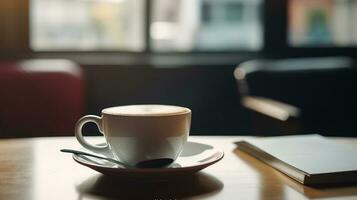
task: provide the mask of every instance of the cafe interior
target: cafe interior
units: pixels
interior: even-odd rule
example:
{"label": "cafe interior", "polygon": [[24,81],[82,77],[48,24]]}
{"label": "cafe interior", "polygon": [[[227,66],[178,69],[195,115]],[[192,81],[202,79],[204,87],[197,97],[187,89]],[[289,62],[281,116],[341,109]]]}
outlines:
{"label": "cafe interior", "polygon": [[[269,137],[318,134],[331,140],[342,140],[357,146],[357,73],[356,69],[357,25],[357,1],[352,0],[82,0],[0,0],[0,199],[174,199],[189,198],[232,199],[239,196],[243,199],[266,199],[357,198],[357,186],[353,185],[323,188],[308,187],[293,180],[245,153],[229,149],[237,139],[248,137]],[[81,149],[74,136],[81,116],[90,115],[102,116],[104,108],[127,105],[171,105],[189,108],[192,113],[188,140],[210,144],[214,149],[222,146],[224,154],[212,163],[218,162],[187,180],[154,183],[126,181],[110,178],[77,163],[67,154],[59,153],[61,148]],[[89,141],[98,139],[102,141],[104,134],[108,144],[109,135],[94,123],[84,124],[82,132]],[[44,160],[39,160],[41,156],[53,161],[49,170]],[[140,177],[140,170],[135,176]]]}

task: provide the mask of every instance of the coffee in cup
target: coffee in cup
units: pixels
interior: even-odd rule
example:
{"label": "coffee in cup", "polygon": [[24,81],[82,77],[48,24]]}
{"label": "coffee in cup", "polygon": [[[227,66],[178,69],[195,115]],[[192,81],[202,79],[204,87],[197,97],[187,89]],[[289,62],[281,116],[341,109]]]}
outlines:
{"label": "coffee in cup", "polygon": [[[183,107],[167,105],[127,105],[107,108],[102,110],[102,116],[89,115],[85,116],[78,120],[75,130],[75,135],[80,144],[87,149],[99,153],[111,153],[117,159],[130,166],[137,166],[141,163],[158,160],[174,161],[179,156],[188,137],[190,129],[191,117],[191,110],[187,108]],[[96,124],[99,130],[104,136],[106,141],[106,145],[102,146],[90,144],[83,138],[82,131],[83,125],[91,121]]]}

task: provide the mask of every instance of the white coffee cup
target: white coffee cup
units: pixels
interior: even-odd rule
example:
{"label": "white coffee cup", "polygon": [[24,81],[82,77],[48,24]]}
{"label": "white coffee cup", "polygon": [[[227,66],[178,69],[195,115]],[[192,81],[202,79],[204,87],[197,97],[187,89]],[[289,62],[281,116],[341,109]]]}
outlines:
{"label": "white coffee cup", "polygon": [[[120,106],[107,108],[102,110],[102,116],[89,115],[85,116],[78,120],[75,130],[75,135],[79,143],[87,149],[99,153],[111,153],[117,159],[130,166],[135,166],[142,162],[160,159],[171,159],[173,162],[179,156],[188,137],[191,123],[191,110],[184,107],[164,105],[129,105],[127,106]],[[106,140],[106,145],[102,146],[90,144],[83,138],[82,131],[83,125],[91,121],[96,124],[99,130],[104,136]]]}

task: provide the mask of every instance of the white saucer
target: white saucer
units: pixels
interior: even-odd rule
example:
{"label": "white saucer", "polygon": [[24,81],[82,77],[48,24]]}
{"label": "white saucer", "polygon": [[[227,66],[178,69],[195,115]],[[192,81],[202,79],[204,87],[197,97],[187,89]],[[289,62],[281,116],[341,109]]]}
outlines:
{"label": "white saucer", "polygon": [[73,159],[80,164],[86,166],[103,174],[113,176],[117,176],[131,178],[153,178],[156,180],[166,179],[172,177],[181,177],[181,175],[185,175],[194,173],[199,171],[217,162],[222,159],[224,155],[223,151],[217,149],[212,146],[205,144],[193,142],[187,142],[184,147],[183,151],[177,160],[171,166],[164,168],[126,168],[111,162],[96,158],[73,154]]}

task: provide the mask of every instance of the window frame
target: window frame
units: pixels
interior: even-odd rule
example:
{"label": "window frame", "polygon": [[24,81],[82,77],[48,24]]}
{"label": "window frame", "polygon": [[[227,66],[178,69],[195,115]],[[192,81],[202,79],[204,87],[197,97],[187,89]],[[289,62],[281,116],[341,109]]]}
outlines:
{"label": "window frame", "polygon": [[[64,50],[33,50],[28,43],[28,49],[34,54],[57,54],[55,53],[64,54],[110,54],[115,53],[126,54],[130,54],[145,55],[149,54],[172,55],[176,55],[180,54],[184,55],[193,54],[228,54],[233,53],[254,54],[263,51],[264,47],[264,39],[262,40],[263,42],[262,48],[259,50],[237,49],[238,50],[201,50],[195,49],[188,51],[167,50],[163,51],[157,51],[153,49],[151,44],[152,42],[150,36],[150,25],[152,17],[152,10],[151,8],[153,4],[153,0],[143,0],[144,2],[144,33],[144,48],[142,51],[120,50],[89,50],[70,50],[72,49]],[[30,13],[28,17],[29,29],[31,29],[30,25],[31,25],[30,17],[31,15],[31,3],[29,3],[29,13]],[[29,34],[29,43],[31,38],[30,35],[32,31],[28,30]],[[264,32],[264,16],[262,22],[263,28]],[[262,0],[262,7],[264,7],[264,0]]]}
{"label": "window frame", "polygon": [[[31,49],[29,45],[30,39],[30,30],[28,30],[27,49],[32,56],[39,57],[59,57],[55,55],[59,55],[70,58],[72,55],[81,56],[98,56],[115,55],[143,57],[143,61],[147,60],[151,56],[165,56],[198,57],[202,55],[207,55],[226,56],[237,57],[245,59],[260,57],[276,58],[293,57],[335,56],[345,56],[356,57],[355,54],[357,47],[293,47],[288,44],[288,0],[262,0],[262,7],[261,5],[263,31],[262,36],[263,44],[261,50],[249,50],[245,49],[231,50],[199,50],[195,49],[190,51],[177,51],[173,50],[165,51],[156,51],[152,49],[150,34],[151,8],[153,0],[144,0],[145,11],[144,34],[145,47],[143,51],[138,52],[126,50],[101,50],[75,51],[68,50],[38,51]],[[30,15],[27,15],[27,22],[30,24]],[[32,12],[30,11],[30,2],[28,5],[28,13]],[[31,28],[29,24],[27,29]]]}

